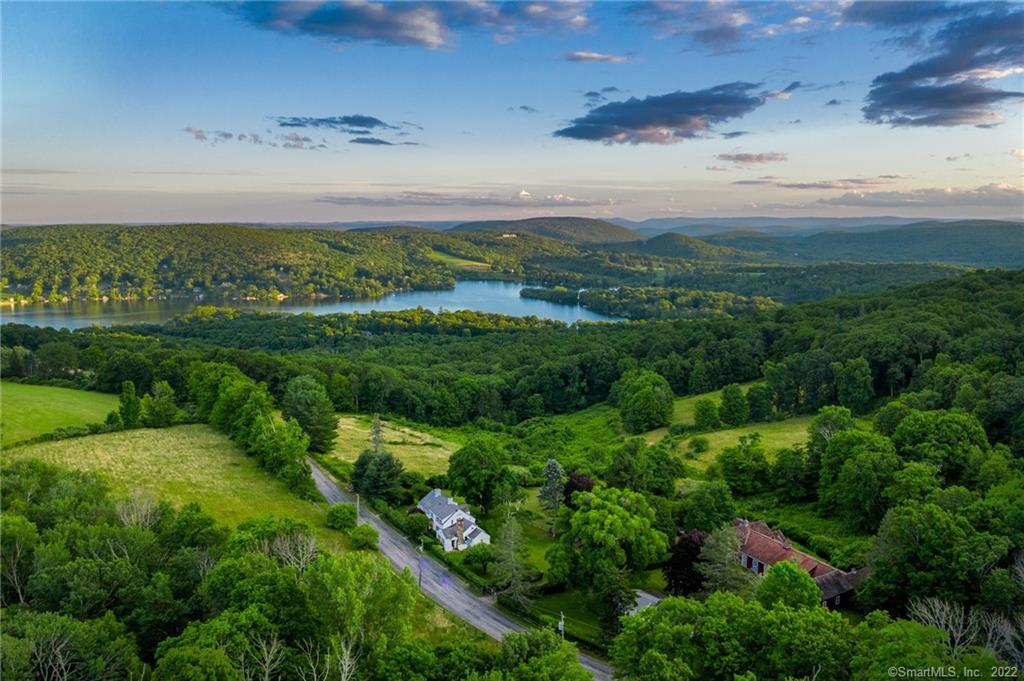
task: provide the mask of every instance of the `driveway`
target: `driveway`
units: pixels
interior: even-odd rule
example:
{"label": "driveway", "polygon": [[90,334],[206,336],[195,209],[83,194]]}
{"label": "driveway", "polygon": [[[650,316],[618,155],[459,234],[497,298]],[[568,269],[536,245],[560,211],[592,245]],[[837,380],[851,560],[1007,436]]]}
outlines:
{"label": "driveway", "polygon": [[[488,599],[474,594],[458,576],[452,573],[433,557],[421,553],[408,539],[367,509],[364,505],[360,505],[359,518],[376,529],[379,534],[379,550],[399,570],[407,568],[420,582],[420,589],[433,601],[493,638],[500,640],[505,633],[523,631],[525,627],[511,619],[501,611]],[[318,489],[329,503],[354,503],[355,499],[340,487],[329,474],[318,466],[314,461],[310,461],[314,481]],[[601,681],[611,681],[612,669],[607,663],[580,652],[579,657],[583,666]]]}

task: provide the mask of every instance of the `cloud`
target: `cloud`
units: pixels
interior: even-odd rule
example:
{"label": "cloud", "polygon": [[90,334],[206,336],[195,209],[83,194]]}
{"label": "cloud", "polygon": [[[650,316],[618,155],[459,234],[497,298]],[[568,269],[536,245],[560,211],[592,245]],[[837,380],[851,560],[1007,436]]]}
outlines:
{"label": "cloud", "polygon": [[583,207],[616,205],[624,202],[612,199],[600,200],[582,199],[559,193],[536,197],[525,189],[511,196],[453,194],[449,193],[410,191],[392,195],[352,195],[336,194],[319,197],[316,201],[342,205],[351,205],[381,207],[424,206],[515,207]]}
{"label": "cloud", "polygon": [[593,51],[571,51],[563,54],[564,60],[577,63],[596,62],[618,64],[624,63],[628,61],[629,57],[625,55],[617,55],[604,53]]}
{"label": "cloud", "polygon": [[1024,148],[1015,148],[1010,151],[1010,153],[1014,158],[1024,159]]}
{"label": "cloud", "polygon": [[825,104],[825,106],[840,106],[842,102],[838,99],[833,98],[833,99],[828,100]]}
{"label": "cloud", "polygon": [[437,49],[450,45],[459,31],[478,30],[490,32],[497,41],[506,42],[525,32],[586,29],[590,25],[585,4],[576,2],[407,2],[387,3],[364,0],[343,0],[339,2],[250,2],[234,4],[230,8],[239,18],[258,27],[290,35],[305,35],[337,43],[370,42],[387,45],[410,46]]}
{"label": "cloud", "polygon": [[398,126],[388,124],[376,117],[359,114],[325,117],[291,116],[278,116],[270,117],[281,127],[330,129],[342,132],[348,132],[354,129],[387,129],[391,130],[398,129]]}
{"label": "cloud", "polygon": [[625,101],[611,102],[595,107],[586,114],[571,121],[570,125],[554,132],[554,136],[569,139],[603,142],[607,144],[623,143],[636,144],[668,144],[694,138],[709,132],[715,125],[747,114],[763,105],[766,99],[751,93],[757,85],[741,82],[734,82],[692,92],[679,91],[662,95],[649,96],[643,99],[631,98]]}
{"label": "cloud", "polygon": [[730,1],[713,2],[653,2],[637,3],[627,6],[627,12],[647,24],[659,35],[666,37],[688,35],[692,45],[711,48],[720,51],[735,45],[743,35],[741,29],[753,21],[746,8]]}
{"label": "cloud", "polygon": [[77,174],[73,171],[55,169],[35,168],[2,168],[2,174],[7,175],[54,175]]}
{"label": "cloud", "polygon": [[208,137],[205,131],[201,129],[195,128],[190,126],[183,128],[183,131],[187,133],[192,135],[196,141],[204,142],[207,141]]}
{"label": "cloud", "polygon": [[945,160],[949,162],[956,162],[956,161],[969,159],[973,156],[969,153],[965,153],[960,155],[951,155],[946,157]]}
{"label": "cloud", "polygon": [[[921,57],[901,71],[884,73],[874,79],[862,110],[865,121],[897,127],[943,127],[969,125],[983,128],[996,126],[1003,120],[996,108],[1009,101],[1024,99],[1024,92],[999,89],[990,83],[1008,76],[1024,73],[1024,10],[1009,4],[987,2],[950,5],[935,3],[854,3],[843,15],[851,20],[896,32],[903,44],[917,46]],[[950,20],[933,31],[931,24],[944,18]]]}
{"label": "cloud", "polygon": [[721,136],[726,139],[732,139],[751,134],[750,132],[746,131],[732,131],[722,133]]}
{"label": "cloud", "polygon": [[817,204],[848,207],[895,208],[926,207],[977,206],[1019,209],[1024,201],[1024,188],[1000,183],[993,183],[973,189],[953,188],[930,188],[907,191],[864,192],[856,191],[846,193],[838,197],[827,199],[820,199]]}
{"label": "cloud", "polygon": [[766,152],[762,153],[735,153],[719,154],[715,157],[719,160],[744,165],[786,161],[788,157],[786,153],[778,152]]}
{"label": "cloud", "polygon": [[715,165],[706,166],[706,170],[710,171],[721,172],[726,172],[730,170],[728,167],[726,167]]}
{"label": "cloud", "polygon": [[902,178],[902,175],[880,175],[875,177],[865,178],[847,178],[835,180],[795,181],[779,181],[783,179],[776,176],[762,176],[757,179],[739,180],[730,183],[736,185],[770,185],[784,189],[807,190],[844,190],[889,184],[892,179]]}
{"label": "cloud", "polygon": [[888,184],[890,181],[880,176],[875,178],[848,178],[836,180],[825,180],[805,182],[776,182],[775,186],[786,189],[813,190],[844,189],[853,189],[864,186],[874,186]]}
{"label": "cloud", "polygon": [[537,113],[540,111],[532,106],[526,105],[521,105],[517,106],[511,106],[506,109],[509,111],[519,111],[531,114]]}
{"label": "cloud", "polygon": [[213,133],[217,139],[223,141],[231,140],[234,138],[234,134],[230,132],[219,130],[217,130]]}
{"label": "cloud", "polygon": [[762,93],[762,96],[768,99],[786,101],[791,97],[792,93],[801,87],[801,83],[798,81],[794,81],[784,89],[776,91],[767,91]]}

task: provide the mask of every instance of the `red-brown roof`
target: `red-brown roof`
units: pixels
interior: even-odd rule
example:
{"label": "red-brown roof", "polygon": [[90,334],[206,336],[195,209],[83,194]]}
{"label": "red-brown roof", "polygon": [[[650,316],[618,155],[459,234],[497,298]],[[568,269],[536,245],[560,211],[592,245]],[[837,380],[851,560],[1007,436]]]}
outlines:
{"label": "red-brown roof", "polygon": [[741,551],[746,554],[769,566],[784,560],[790,560],[795,562],[815,578],[822,576],[837,569],[792,547],[781,531],[772,531],[764,522],[750,522],[739,518],[735,524],[742,543]]}

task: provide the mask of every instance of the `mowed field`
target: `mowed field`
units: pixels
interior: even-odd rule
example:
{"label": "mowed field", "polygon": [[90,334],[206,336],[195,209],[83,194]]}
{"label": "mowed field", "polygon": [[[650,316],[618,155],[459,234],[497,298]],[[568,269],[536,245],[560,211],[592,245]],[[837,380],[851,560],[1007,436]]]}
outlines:
{"label": "mowed field", "polygon": [[228,438],[206,425],[194,424],[161,429],[139,429],[28,445],[5,452],[4,459],[33,458],[70,468],[101,473],[109,480],[116,494],[129,494],[138,490],[166,500],[177,506],[194,501],[220,521],[233,526],[248,518],[270,514],[300,519],[341,541],[339,534],[323,529],[327,506],[300,499],[281,482],[260,468],[254,459],[246,455]]}
{"label": "mowed field", "polygon": [[[396,456],[403,464],[407,470],[421,473],[427,477],[446,472],[449,458],[453,452],[460,448],[460,444],[434,436],[426,432],[382,419],[382,432],[384,443],[384,448]],[[371,417],[359,415],[349,415],[339,418],[338,436],[333,449],[328,456],[353,464],[360,454],[371,447]]]}
{"label": "mowed field", "polygon": [[3,436],[0,442],[4,447],[51,432],[58,428],[84,425],[91,422],[102,422],[108,413],[118,406],[118,398],[114,395],[97,392],[47,386],[2,382],[0,386],[0,427]]}
{"label": "mowed field", "polygon": [[487,271],[491,270],[490,264],[484,262],[469,260],[440,251],[433,249],[429,255],[429,259],[444,263],[454,268],[481,271]]}

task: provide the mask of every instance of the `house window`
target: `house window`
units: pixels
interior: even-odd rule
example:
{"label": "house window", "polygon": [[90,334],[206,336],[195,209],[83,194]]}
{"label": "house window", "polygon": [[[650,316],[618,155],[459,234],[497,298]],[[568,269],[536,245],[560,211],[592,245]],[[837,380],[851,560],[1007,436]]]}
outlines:
{"label": "house window", "polygon": [[452,538],[451,543],[452,548],[456,548],[457,542],[457,540]]}

